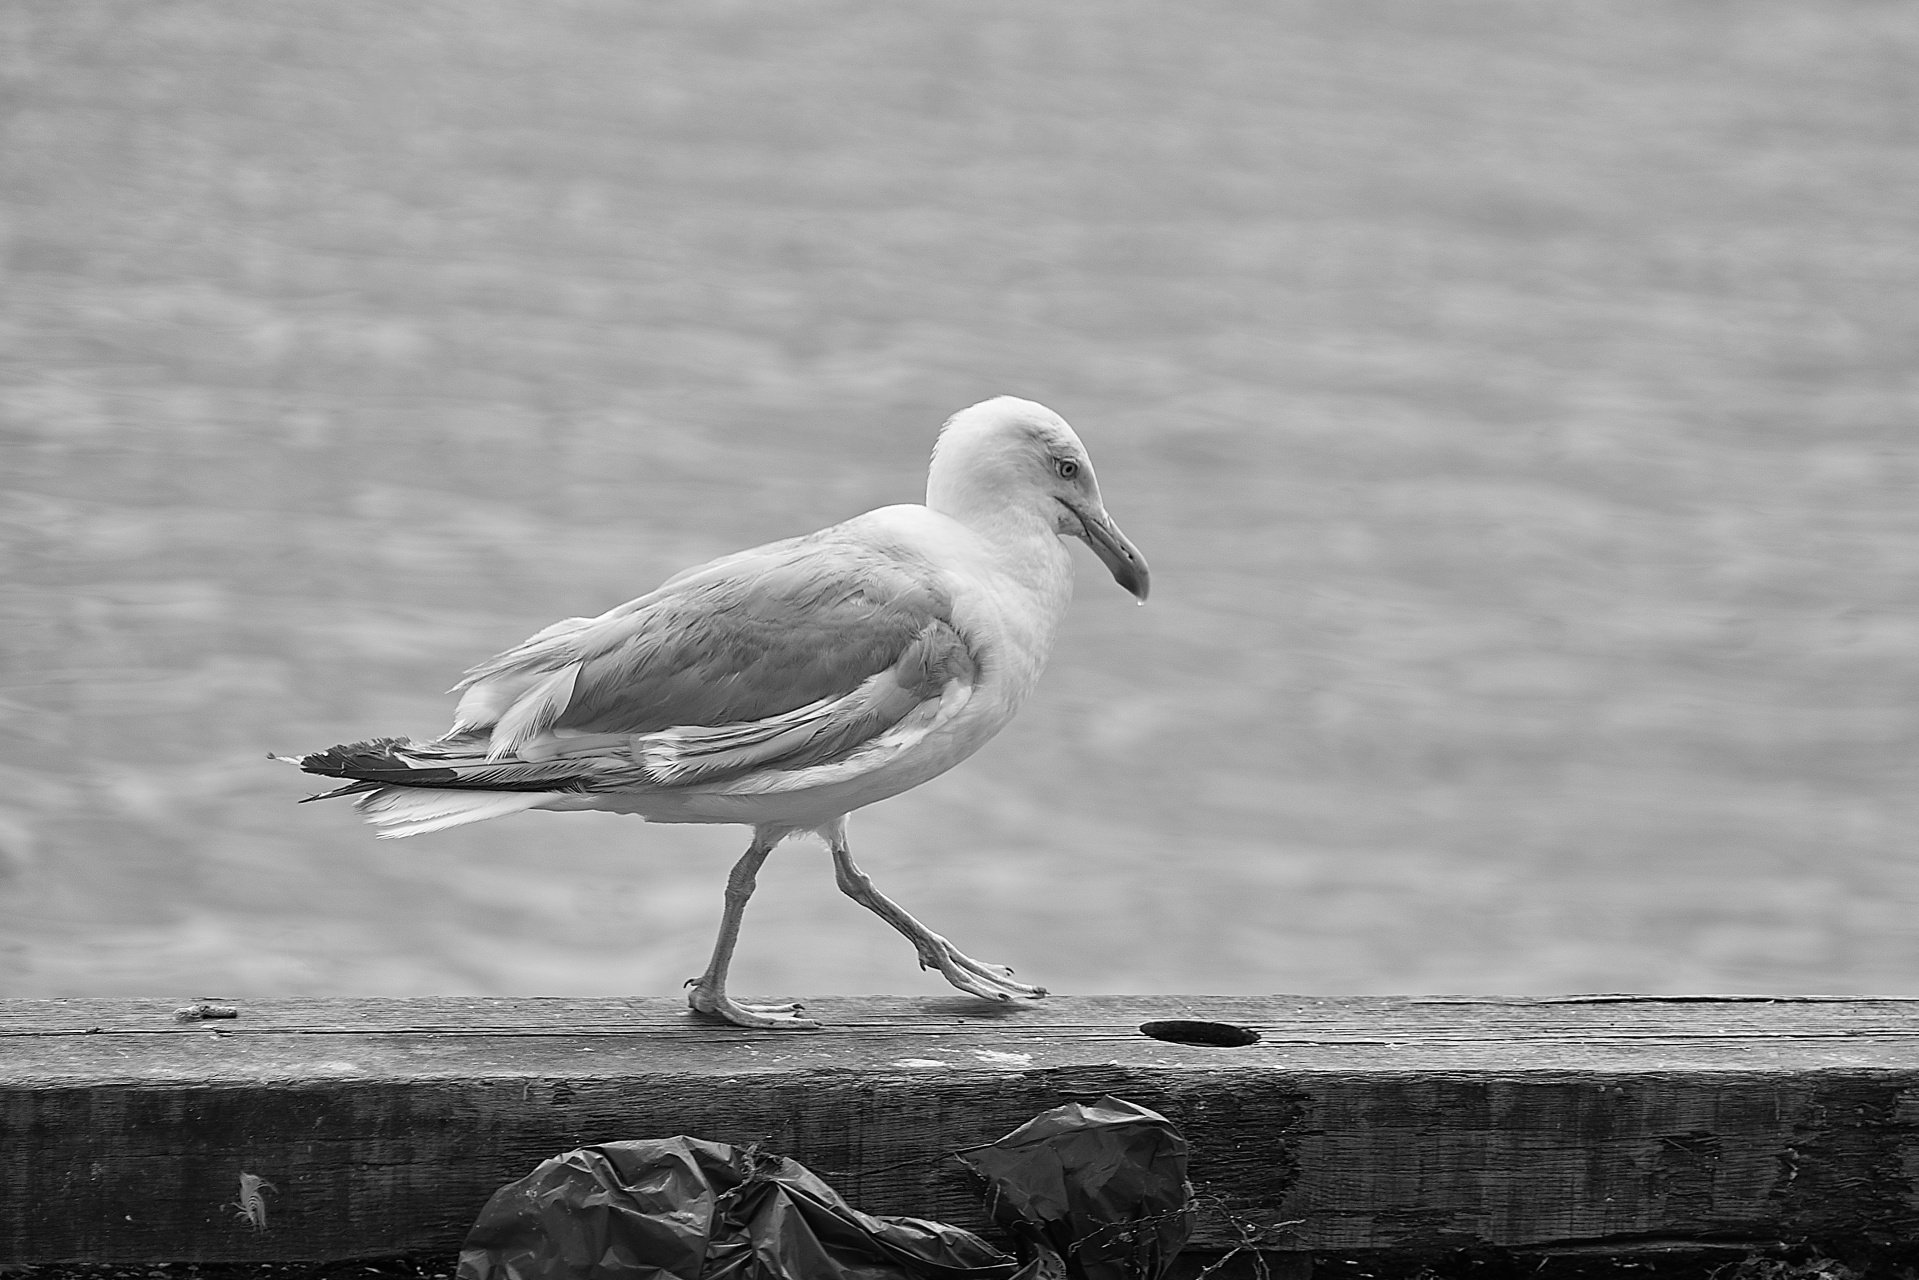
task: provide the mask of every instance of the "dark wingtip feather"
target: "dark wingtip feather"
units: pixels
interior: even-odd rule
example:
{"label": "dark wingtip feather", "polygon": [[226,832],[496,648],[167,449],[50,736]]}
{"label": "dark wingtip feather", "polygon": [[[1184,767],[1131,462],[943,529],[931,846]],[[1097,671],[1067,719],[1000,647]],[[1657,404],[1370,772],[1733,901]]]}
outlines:
{"label": "dark wingtip feather", "polygon": [[357,767],[392,767],[401,763],[393,757],[392,748],[406,744],[406,740],[398,737],[388,737],[332,746],[322,751],[311,753],[301,758],[301,766],[305,771],[332,776],[349,776],[347,770]]}
{"label": "dark wingtip feather", "polygon": [[[308,799],[322,799],[361,793],[385,787],[445,788],[487,791],[533,791],[586,790],[588,780],[571,761],[490,763],[482,753],[447,753],[448,740],[423,745],[404,738],[390,737],[334,746],[299,758],[296,762],[307,773],[349,780],[349,785]],[[452,759],[450,768],[416,763],[422,759]]]}
{"label": "dark wingtip feather", "polygon": [[[323,776],[354,779],[370,784],[360,790],[382,785],[434,786],[455,783],[458,775],[451,769],[425,769],[412,767],[395,754],[395,748],[411,745],[406,738],[388,737],[354,743],[337,745],[301,758],[300,766],[304,771]],[[340,791],[331,794],[346,794]]]}

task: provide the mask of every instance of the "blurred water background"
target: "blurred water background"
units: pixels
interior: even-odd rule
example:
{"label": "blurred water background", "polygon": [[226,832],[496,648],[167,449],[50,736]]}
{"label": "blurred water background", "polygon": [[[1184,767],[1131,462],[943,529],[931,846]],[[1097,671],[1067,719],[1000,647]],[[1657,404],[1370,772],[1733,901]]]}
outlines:
{"label": "blurred water background", "polygon": [[[1525,0],[730,2],[217,3],[20,0],[0,8],[0,715],[0,994],[671,993],[703,963],[741,831],[538,813],[400,843],[376,842],[344,804],[295,808],[307,781],[264,754],[445,727],[456,673],[561,616],[602,611],[693,561],[919,495],[932,434],[950,411],[1000,391],[1042,399],[1080,427],[1116,515],[1154,564],[1155,596],[1139,609],[1083,554],[1080,593],[1038,697],[1000,739],[954,774],[853,817],[854,850],[882,886],[964,947],[1067,992],[1919,992],[1919,432],[1919,6],[1863,0],[1657,4]],[[776,854],[750,911],[734,984],[741,992],[942,991],[895,935],[836,893],[824,851],[796,843]]]}

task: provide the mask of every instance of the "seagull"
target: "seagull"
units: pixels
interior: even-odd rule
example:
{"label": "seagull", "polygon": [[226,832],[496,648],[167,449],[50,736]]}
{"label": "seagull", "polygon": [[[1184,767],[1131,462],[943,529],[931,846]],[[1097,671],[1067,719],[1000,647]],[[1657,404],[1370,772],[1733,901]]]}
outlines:
{"label": "seagull", "polygon": [[1150,587],[1146,560],[1107,513],[1086,447],[1060,415],[1035,402],[1002,395],[958,412],[943,425],[932,453],[924,505],[888,505],[815,532],[724,556],[675,575],[655,590],[597,616],[562,620],[463,674],[452,728],[432,742],[383,737],[280,760],[348,784],[309,800],[349,795],[383,839],[411,836],[529,810],[609,810],[659,822],[748,824],[753,838],[728,878],[719,933],[706,972],[688,982],[691,1009],[746,1028],[818,1028],[796,1005],[747,1005],[727,995],[727,973],[759,868],[782,839],[813,832],[830,848],[839,889],[908,938],[921,961],[963,992],[991,1001],[1038,1000],[1046,989],[1015,981],[1011,968],[970,959],[879,891],[849,855],[845,816],[945,773],[1002,730],[1036,686],[1072,592],[1073,569],[1065,538],[1082,538],[1123,588],[1143,603]]}

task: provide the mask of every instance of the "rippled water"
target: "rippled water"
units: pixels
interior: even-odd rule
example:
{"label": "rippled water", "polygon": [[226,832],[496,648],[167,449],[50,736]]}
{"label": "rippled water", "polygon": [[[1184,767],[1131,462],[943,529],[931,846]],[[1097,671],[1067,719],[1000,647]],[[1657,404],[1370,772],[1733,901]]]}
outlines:
{"label": "rippled water", "polygon": [[[854,847],[879,884],[968,949],[1066,991],[1919,991],[1914,745],[1919,741],[1919,262],[1918,11],[1902,6],[1405,3],[1328,5],[536,5],[271,7],[97,2],[0,10],[5,268],[0,293],[0,994],[668,992],[701,966],[740,832],[539,813],[401,843],[375,842],[344,805],[293,807],[307,786],[264,753],[444,727],[457,671],[561,616],[603,610],[692,561],[917,495],[932,434],[946,413],[1001,390],[1045,400],[1081,428],[1115,514],[1154,563],[1155,597],[1139,609],[1092,562],[1040,695],[996,744],[939,782],[854,816]],[[735,973],[742,992],[932,991],[903,943],[836,893],[821,849],[790,845],[768,865]]]}

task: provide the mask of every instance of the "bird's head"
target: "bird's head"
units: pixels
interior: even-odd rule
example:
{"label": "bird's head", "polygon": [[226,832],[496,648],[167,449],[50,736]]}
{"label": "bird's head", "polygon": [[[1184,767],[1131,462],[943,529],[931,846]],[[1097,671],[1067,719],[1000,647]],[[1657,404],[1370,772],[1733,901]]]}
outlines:
{"label": "bird's head", "polygon": [[1003,395],[969,407],[948,420],[937,439],[928,478],[927,506],[977,527],[1011,516],[1040,519],[1060,534],[1083,539],[1125,589],[1144,602],[1150,589],[1149,571],[1143,556],[1106,512],[1089,455],[1074,431],[1060,416],[1038,403]]}

